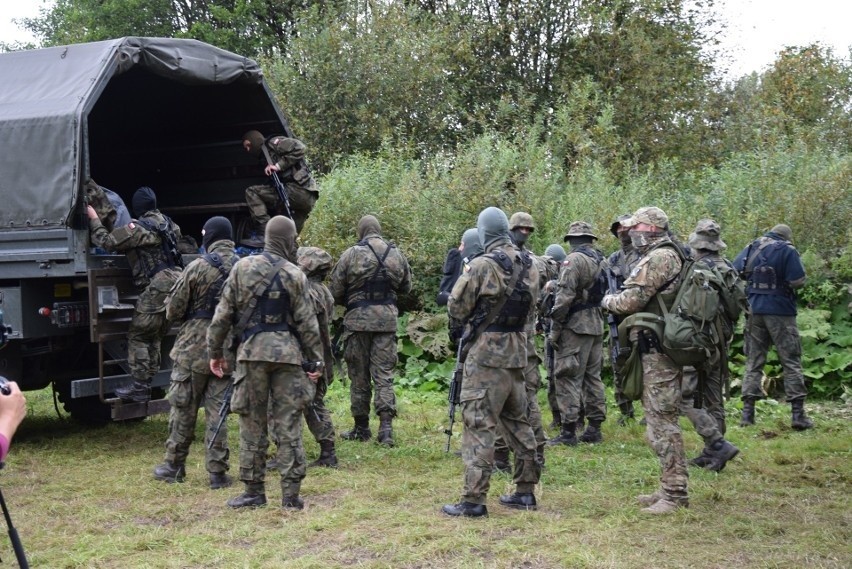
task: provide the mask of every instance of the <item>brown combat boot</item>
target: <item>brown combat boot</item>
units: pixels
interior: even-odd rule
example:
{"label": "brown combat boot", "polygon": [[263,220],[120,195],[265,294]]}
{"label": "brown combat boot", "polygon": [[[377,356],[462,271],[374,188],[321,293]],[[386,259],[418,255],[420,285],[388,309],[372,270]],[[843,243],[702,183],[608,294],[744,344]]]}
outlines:
{"label": "brown combat boot", "polygon": [[651,506],[661,500],[665,499],[665,494],[661,490],[657,490],[652,494],[639,495],[637,499],[640,505],[645,506]]}
{"label": "brown combat boot", "polygon": [[655,515],[663,515],[673,513],[679,509],[688,507],[688,500],[679,500],[675,501],[664,498],[647,507],[640,510],[643,513]]}

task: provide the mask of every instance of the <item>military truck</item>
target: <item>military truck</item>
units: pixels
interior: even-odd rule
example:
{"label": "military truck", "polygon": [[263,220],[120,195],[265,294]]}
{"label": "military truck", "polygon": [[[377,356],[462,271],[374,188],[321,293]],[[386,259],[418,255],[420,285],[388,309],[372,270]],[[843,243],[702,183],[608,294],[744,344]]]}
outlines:
{"label": "military truck", "polygon": [[[128,419],[168,410],[168,402],[160,397],[147,404],[123,404],[111,395],[116,387],[128,383],[126,332],[139,291],[134,289],[125,257],[96,250],[89,241],[85,186],[90,179],[118,194],[128,204],[138,186],[151,186],[157,194],[159,208],[180,226],[183,234],[200,239],[201,227],[211,215],[227,216],[240,234],[250,222],[243,194],[246,186],[266,182],[260,164],[241,147],[241,135],[251,128],[267,134],[293,133],[255,61],[194,40],[126,37],[113,40],[0,54],[0,308],[3,317],[0,374],[19,383],[23,390],[39,390],[50,385],[68,413],[84,420]],[[163,346],[164,362],[152,385],[161,388],[168,383],[170,363],[167,357],[175,329]]]}

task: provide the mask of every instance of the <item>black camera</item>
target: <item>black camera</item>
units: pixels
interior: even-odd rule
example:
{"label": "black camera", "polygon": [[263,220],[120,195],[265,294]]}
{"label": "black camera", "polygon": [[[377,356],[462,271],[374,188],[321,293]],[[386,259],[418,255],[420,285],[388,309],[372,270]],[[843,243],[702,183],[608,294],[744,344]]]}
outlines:
{"label": "black camera", "polygon": [[305,361],[307,362],[302,362],[301,366],[306,373],[312,373],[317,372],[322,370],[324,366],[324,362],[320,361]]}
{"label": "black camera", "polygon": [[4,395],[11,395],[11,389],[9,385],[9,381],[4,377],[0,375],[0,392]]}

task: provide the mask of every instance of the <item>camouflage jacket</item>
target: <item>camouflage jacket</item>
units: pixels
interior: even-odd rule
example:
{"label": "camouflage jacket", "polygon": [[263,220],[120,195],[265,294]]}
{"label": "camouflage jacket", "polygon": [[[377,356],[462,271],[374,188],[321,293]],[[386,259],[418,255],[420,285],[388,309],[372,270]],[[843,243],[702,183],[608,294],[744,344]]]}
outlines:
{"label": "camouflage jacket", "polygon": [[[448,312],[452,318],[467,323],[479,310],[487,314],[491,306],[504,296],[511,277],[500,267],[499,263],[486,254],[473,259],[469,265],[469,270],[464,271],[455,284],[448,303]],[[490,332],[484,331],[476,338],[467,356],[480,365],[499,368],[524,368],[527,362],[526,346],[527,342],[526,332]],[[538,297],[539,277],[537,267],[533,263],[524,280],[519,279],[515,287],[527,287],[530,294],[529,312],[533,311],[534,299]],[[506,240],[491,246],[486,253],[492,252],[498,249],[506,253],[515,265],[519,262],[520,251]]]}
{"label": "camouflage jacket", "polygon": [[601,269],[600,262],[574,248],[566,257],[562,264],[555,290],[553,307],[551,312],[552,328],[555,334],[563,328],[567,328],[577,334],[596,335],[603,335],[603,316],[600,307],[592,307],[576,310],[577,306],[588,301],[588,288],[594,284]]}
{"label": "camouflage jacket", "polygon": [[[681,259],[673,244],[668,237],[661,237],[649,244],[646,251],[625,281],[623,290],[614,295],[606,295],[600,305],[605,309],[616,314],[631,314],[643,311],[656,294],[670,294],[678,290],[679,284],[679,275],[682,265]],[[649,310],[657,311],[656,307],[648,307]]]}
{"label": "camouflage jacket", "polygon": [[283,182],[294,182],[301,187],[310,191],[318,191],[315,182],[308,169],[305,157],[306,145],[298,139],[281,136],[272,136],[265,143],[272,159],[280,169],[280,174]]}
{"label": "camouflage jacket", "polygon": [[324,376],[327,384],[331,383],[333,371],[333,358],[329,327],[333,318],[334,304],[334,300],[327,286],[320,280],[308,277],[308,284],[318,324],[320,327],[319,331],[322,343],[323,357],[322,361],[325,363]]}
{"label": "camouflage jacket", "polygon": [[530,311],[526,329],[528,335],[535,335],[537,315],[535,308],[539,303],[544,292],[545,286],[548,280],[548,272],[549,266],[547,258],[535,255],[528,251],[538,274],[538,281],[536,289],[538,293],[533,299],[533,303],[534,309]]}
{"label": "camouflage jacket", "polygon": [[[199,373],[209,373],[209,359],[206,340],[207,329],[211,321],[209,317],[192,317],[196,312],[207,308],[210,301],[211,288],[220,280],[221,272],[202,257],[191,262],[182,273],[172,289],[166,301],[166,315],[170,322],[182,322],[170,356],[177,366]],[[221,240],[214,242],[209,253],[216,253],[222,259],[222,266],[228,273],[239,258],[234,253],[234,242],[229,240]],[[215,302],[211,308],[215,309]]]}
{"label": "camouflage jacket", "polygon": [[[91,243],[108,251],[125,253],[130,265],[135,285],[140,288],[147,287],[151,279],[160,268],[166,268],[170,264],[163,249],[160,236],[155,231],[151,231],[135,220],[126,226],[119,227],[110,232],[104,227],[99,219],[92,219],[90,223]],[[181,237],[179,226],[157,210],[151,210],[143,215],[140,219],[155,226],[168,222],[177,239]]]}
{"label": "camouflage jacket", "polygon": [[[352,306],[365,300],[364,286],[373,276],[379,267],[379,258],[383,257],[390,244],[376,234],[368,234],[364,240],[344,251],[331,273],[330,282],[330,290],[336,303],[348,307],[344,319],[346,331],[396,332],[398,311],[395,300],[390,304],[375,304],[360,306]],[[383,262],[392,285],[394,295],[411,291],[411,271],[407,260],[399,249],[394,245]],[[369,242],[376,254],[367,246],[364,242]]]}
{"label": "camouflage jacket", "polygon": [[[319,329],[307,279],[304,274],[296,265],[285,261],[279,272],[283,285],[289,296],[290,310],[286,317],[289,330],[258,332],[240,343],[236,356],[238,361],[253,361],[274,362],[300,365],[304,361],[319,361],[323,359]],[[224,286],[221,298],[207,332],[207,347],[211,359],[222,358],[224,346],[233,326],[237,324],[254,296],[255,290],[271,269],[271,264],[265,255],[253,255],[239,260],[234,266]],[[273,254],[273,259],[281,259]]]}

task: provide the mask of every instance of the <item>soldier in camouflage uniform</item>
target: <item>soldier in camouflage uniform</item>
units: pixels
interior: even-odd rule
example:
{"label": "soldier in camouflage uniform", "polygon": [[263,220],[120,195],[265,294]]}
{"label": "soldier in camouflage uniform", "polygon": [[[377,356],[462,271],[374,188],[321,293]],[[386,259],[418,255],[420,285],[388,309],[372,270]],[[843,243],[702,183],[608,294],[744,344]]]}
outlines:
{"label": "soldier in camouflage uniform", "polygon": [[548,428],[561,429],[561,416],[556,395],[555,376],[553,372],[554,358],[554,351],[549,339],[552,324],[549,313],[553,305],[559,271],[562,263],[567,255],[563,247],[558,244],[551,244],[546,248],[544,258],[547,268],[547,281],[541,293],[537,307],[539,324],[536,328],[545,334],[545,366],[547,370],[548,378],[547,394],[549,407],[552,414],[552,420]]}
{"label": "soldier in camouflage uniform", "polygon": [[[536,297],[539,277],[529,255],[513,246],[509,238],[508,220],[501,210],[490,206],[480,213],[477,225],[486,254],[474,259],[455,285],[448,306],[451,317],[468,323],[477,331],[465,362],[460,398],[464,429],[462,437],[462,455],[465,465],[464,488],[460,503],[444,506],[442,511],[449,516],[479,517],[487,515],[486,501],[494,462],[494,445],[498,432],[505,436],[515,455],[514,481],[517,485],[515,493],[500,497],[503,506],[519,509],[536,509],[537,505],[533,491],[540,478],[541,466],[536,459],[537,444],[528,417],[527,391],[523,371],[527,364],[525,327]],[[515,285],[510,295],[507,289],[514,279]],[[499,303],[503,303],[497,314],[491,314]],[[484,331],[477,330],[487,324]]]}
{"label": "soldier in camouflage uniform", "polygon": [[372,435],[369,425],[371,390],[375,388],[374,408],[381,421],[377,438],[380,444],[393,446],[392,420],[397,414],[393,382],[394,370],[398,360],[396,335],[398,310],[396,304],[398,294],[410,292],[411,286],[411,270],[405,257],[395,245],[382,238],[380,222],[373,215],[365,215],[359,222],[357,232],[358,242],[343,253],[332,271],[329,287],[336,303],[347,307],[344,319],[344,355],[351,384],[350,391],[351,410],[355,423],[353,429],[340,435],[347,440],[368,441]]}
{"label": "soldier in camouflage uniform", "polygon": [[95,209],[102,224],[111,233],[115,228],[125,226],[130,223],[131,217],[123,200],[119,195],[106,188],[100,186],[92,179],[88,179],[85,185],[86,197],[87,203]]}
{"label": "soldier in camouflage uniform", "polygon": [[[631,215],[627,214],[619,216],[617,220],[611,224],[610,231],[620,242],[620,248],[613,252],[608,259],[607,263],[614,276],[617,283],[620,288],[640,258],[638,251],[633,245],[628,232],[629,228],[622,226],[620,222],[629,219]],[[623,379],[618,368],[618,362],[610,362],[613,369],[615,399],[621,415],[617,423],[622,426],[626,425],[627,421],[634,419],[634,409],[633,402],[625,397],[623,391]]]}
{"label": "soldier in camouflage uniform", "polygon": [[[232,226],[228,219],[216,216],[208,220],[202,229],[202,241],[206,254],[190,263],[183,272],[166,300],[166,315],[169,321],[182,323],[170,355],[173,361],[171,380],[168,396],[171,406],[169,422],[170,433],[166,443],[165,462],[154,469],[154,478],[168,482],[182,482],[185,475],[185,462],[195,435],[196,420],[199,408],[204,407],[206,424],[205,437],[206,463],[211,489],[229,487],[233,481],[226,473],[229,468],[229,453],[226,424],[221,428],[211,447],[209,443],[218,421],[224,395],[231,381],[231,377],[219,378],[211,373],[207,350],[206,335],[226,278],[237,259],[234,250]],[[228,368],[233,369],[233,360],[229,359]]]}
{"label": "soldier in camouflage uniform", "polygon": [[332,269],[332,256],[327,252],[317,247],[303,247],[298,249],[297,256],[298,264],[307,277],[322,340],[324,368],[323,373],[317,383],[316,394],[311,404],[305,408],[304,415],[309,429],[320,446],[321,453],[317,460],[308,465],[312,466],[337,467],[338,463],[335,450],[335,432],[330,413],[323,401],[328,388],[333,380],[333,360],[329,326],[333,316],[334,300],[328,288],[323,281]]}
{"label": "soldier in camouflage uniform", "polygon": [[[528,417],[536,437],[537,445],[537,459],[544,465],[544,448],[547,438],[543,428],[540,408],[538,402],[537,393],[540,387],[541,381],[539,367],[542,361],[537,352],[535,343],[536,327],[536,313],[534,309],[530,313],[526,328],[527,346],[526,344],[527,362],[524,371],[525,384],[527,391]],[[529,236],[536,230],[532,216],[525,212],[516,212],[509,219],[510,238],[515,245],[528,253],[539,275],[539,281],[537,290],[542,291],[547,281],[547,265],[545,260],[531,253],[525,246]],[[495,445],[495,469],[505,472],[510,472],[509,453],[509,447],[503,437],[498,435]],[[533,298],[534,306],[538,303],[539,299]]]}
{"label": "soldier in camouflage uniform", "polygon": [[[267,139],[257,130],[250,130],[243,135],[243,148],[252,155],[264,158],[264,172],[266,177],[278,172],[287,192],[293,220],[299,233],[318,199],[318,190],[315,182],[308,169],[305,157],[306,146],[300,140],[283,136],[274,136]],[[262,235],[270,216],[269,212],[284,207],[276,189],[272,184],[250,186],[245,192],[246,200],[252,218]]]}
{"label": "soldier in camouflage uniform", "polygon": [[[701,397],[700,405],[715,421],[718,432],[724,437],[726,430],[724,402],[724,390],[728,374],[726,354],[734,333],[735,324],[722,310],[720,317],[722,347],[698,370],[691,367],[684,368],[684,403],[688,408],[693,406],[693,395]],[[694,260],[703,262],[710,267],[715,267],[723,274],[734,271],[733,264],[720,253],[727,247],[720,235],[721,229],[718,223],[709,219],[702,219],[698,223],[693,233],[689,236],[688,245],[692,248]],[[706,466],[710,463],[703,454],[689,462],[697,466]],[[702,387],[698,390],[700,374]],[[698,425],[693,419],[696,429],[700,433]]]}
{"label": "soldier in camouflage uniform", "polygon": [[306,473],[306,463],[301,434],[301,422],[304,409],[313,400],[322,369],[306,373],[301,365],[305,360],[315,362],[323,360],[322,344],[314,306],[306,276],[296,265],[296,229],[291,219],[276,215],[266,226],[264,254],[247,256],[236,263],[225,283],[219,304],[207,332],[207,344],[212,372],[221,378],[229,370],[222,351],[230,334],[242,331],[238,350],[231,410],[239,415],[240,433],[240,479],[246,484],[244,493],[228,501],[228,505],[235,508],[265,505],[266,452],[268,447],[268,407],[272,409],[273,438],[278,444],[277,458],[281,475],[282,505],[285,509],[302,510],[303,502],[299,496],[301,483]]}
{"label": "soldier in camouflage uniform", "polygon": [[180,228],[169,218],[157,210],[156,197],[151,187],[141,187],[133,194],[132,209],[136,219],[127,225],[109,232],[102,224],[93,206],[87,206],[87,214],[90,221],[91,243],[105,250],[125,253],[131,268],[134,284],[141,292],[127,334],[128,360],[132,384],[115,390],[116,396],[125,401],[144,402],[150,400],[150,386],[152,378],[160,370],[162,338],[167,334],[170,326],[165,314],[165,299],[180,274],[182,260],[178,252],[169,245],[169,239],[176,243],[180,235]]}
{"label": "soldier in camouflage uniform", "polygon": [[589,425],[579,438],[580,442],[597,443],[602,441],[601,425],[606,416],[606,404],[604,387],[601,378],[603,334],[602,312],[599,306],[600,295],[594,298],[592,288],[597,284],[604,256],[593,245],[593,241],[598,239],[589,223],[581,221],[571,223],[564,239],[571,245],[571,251],[564,260],[560,272],[550,317],[552,322],[550,342],[554,346],[556,393],[562,420],[561,434],[548,442],[552,445],[561,444],[572,446],[577,444],[576,430],[581,407],[585,410]]}
{"label": "soldier in camouflage uniform", "polygon": [[[479,234],[477,228],[470,228],[463,233],[460,250],[462,255],[462,266],[459,275],[469,271],[472,260],[484,253],[484,251],[479,240]],[[454,318],[448,314],[448,321],[450,344],[455,353],[457,350],[458,342],[464,333],[465,323]],[[447,300],[450,298],[448,294]]]}
{"label": "soldier in camouflage uniform", "polygon": [[[638,350],[641,360],[644,387],[642,403],[647,423],[647,437],[660,461],[662,473],[660,478],[661,488],[652,494],[639,496],[640,504],[647,506],[641,511],[652,514],[666,514],[688,505],[688,476],[681,431],[678,421],[680,411],[682,368],[674,363],[661,349],[661,339],[653,329],[640,326],[630,328],[629,336],[633,350]],[[680,284],[681,259],[667,235],[668,218],[660,208],[643,206],[628,219],[621,221],[621,225],[628,228],[634,246],[642,257],[625,281],[623,290],[618,294],[605,296],[600,306],[618,315],[628,315],[643,311],[661,313],[655,296],[660,295],[667,304],[671,304]]]}

